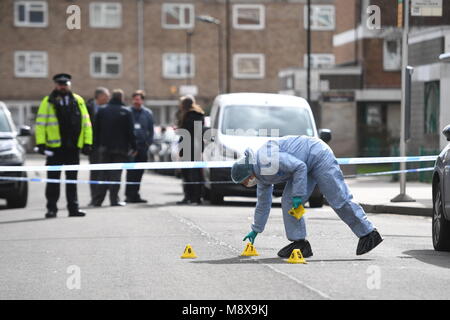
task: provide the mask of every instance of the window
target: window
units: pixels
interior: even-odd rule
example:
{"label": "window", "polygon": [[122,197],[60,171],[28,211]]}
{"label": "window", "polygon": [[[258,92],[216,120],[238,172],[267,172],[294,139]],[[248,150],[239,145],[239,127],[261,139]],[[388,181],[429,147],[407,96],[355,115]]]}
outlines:
{"label": "window", "polygon": [[167,53],[163,55],[163,77],[170,79],[181,79],[190,78],[194,77],[195,71],[195,62],[194,55],[190,54],[182,53]]}
{"label": "window", "polygon": [[265,7],[262,5],[233,5],[233,24],[234,28],[239,29],[256,30],[260,30],[265,28]]}
{"label": "window", "polygon": [[[335,62],[335,56],[332,54],[311,54],[311,68],[325,68],[334,66]],[[308,56],[306,53],[304,56],[304,63],[305,69],[308,65]]]}
{"label": "window", "polygon": [[41,78],[46,78],[48,75],[48,57],[47,52],[39,51],[15,51],[15,76],[18,77]]}
{"label": "window", "polygon": [[162,9],[162,24],[163,28],[172,29],[192,29],[194,26],[194,5],[190,4],[163,4]]}
{"label": "window", "polygon": [[20,27],[46,27],[48,24],[48,9],[46,1],[16,1],[14,4],[14,13],[15,17],[14,21],[14,25]]}
{"label": "window", "polygon": [[120,28],[122,24],[122,7],[120,3],[108,2],[92,2],[90,5],[90,26],[94,28]]}
{"label": "window", "polygon": [[[321,31],[322,30],[335,30],[335,7],[331,5],[312,5],[311,8],[311,30]],[[308,18],[308,9],[306,5],[304,8],[304,26],[307,30]]]}
{"label": "window", "polygon": [[425,113],[424,117],[425,123],[425,134],[439,134],[439,128],[440,106],[440,81],[434,81],[430,82],[425,82],[425,107],[424,111]]}
{"label": "window", "polygon": [[383,66],[385,71],[397,71],[401,70],[401,43],[400,39],[387,40],[387,38],[384,42],[383,55]]}
{"label": "window", "polygon": [[262,54],[235,54],[233,58],[233,73],[235,78],[240,79],[263,79],[265,76],[265,56]]}
{"label": "window", "polygon": [[119,53],[97,53],[91,53],[91,73],[92,77],[101,78],[116,78],[120,77],[121,73],[122,65],[122,55]]}

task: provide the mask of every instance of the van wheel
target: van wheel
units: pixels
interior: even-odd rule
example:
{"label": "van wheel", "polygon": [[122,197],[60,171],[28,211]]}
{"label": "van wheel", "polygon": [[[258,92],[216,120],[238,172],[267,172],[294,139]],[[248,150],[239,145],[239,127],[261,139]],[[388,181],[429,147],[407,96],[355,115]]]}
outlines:
{"label": "van wheel", "polygon": [[324,204],[324,199],[323,195],[320,195],[316,197],[311,197],[309,200],[309,204],[310,208],[322,208]]}
{"label": "van wheel", "polygon": [[446,220],[443,210],[443,206],[442,195],[439,182],[435,188],[433,199],[433,208],[432,231],[432,236],[434,249],[437,251],[450,251],[450,222]]}
{"label": "van wheel", "polygon": [[221,194],[216,191],[213,190],[215,189],[211,189],[210,191],[209,189],[209,198],[210,202],[214,205],[222,205],[224,202],[224,195]]}
{"label": "van wheel", "polygon": [[28,194],[28,184],[27,182],[23,182],[19,184],[19,187],[16,191],[14,195],[6,199],[7,201],[7,207],[10,209],[14,209],[25,208],[27,204]]}

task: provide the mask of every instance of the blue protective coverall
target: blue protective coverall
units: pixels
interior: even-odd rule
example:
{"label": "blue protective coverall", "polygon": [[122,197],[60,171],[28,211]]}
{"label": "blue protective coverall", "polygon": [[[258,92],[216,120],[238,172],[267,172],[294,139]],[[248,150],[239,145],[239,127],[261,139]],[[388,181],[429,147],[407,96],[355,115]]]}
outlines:
{"label": "blue protective coverall", "polygon": [[254,172],[257,179],[257,202],[252,230],[259,233],[263,232],[271,209],[273,185],[286,182],[282,198],[282,205],[283,217],[287,238],[291,241],[306,239],[306,227],[304,218],[298,220],[287,213],[292,207],[292,197],[301,197],[304,203],[306,203],[317,185],[331,206],[341,219],[349,226],[356,236],[360,238],[373,231],[374,227],[367,217],[362,207],[353,201],[353,197],[345,181],[336,158],[328,145],[319,139],[303,136],[281,138],[277,140],[271,140],[261,147],[254,156],[253,165]]}

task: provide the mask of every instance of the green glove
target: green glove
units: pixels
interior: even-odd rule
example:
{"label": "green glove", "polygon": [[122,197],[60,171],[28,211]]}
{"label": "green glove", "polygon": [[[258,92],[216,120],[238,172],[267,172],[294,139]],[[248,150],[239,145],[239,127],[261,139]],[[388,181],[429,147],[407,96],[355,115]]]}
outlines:
{"label": "green glove", "polygon": [[302,201],[301,197],[293,197],[292,200],[293,204],[293,208],[296,209],[300,207],[302,205]]}
{"label": "green glove", "polygon": [[249,240],[253,245],[254,243],[254,242],[258,233],[254,231],[252,231],[248,233],[243,240],[244,241]]}

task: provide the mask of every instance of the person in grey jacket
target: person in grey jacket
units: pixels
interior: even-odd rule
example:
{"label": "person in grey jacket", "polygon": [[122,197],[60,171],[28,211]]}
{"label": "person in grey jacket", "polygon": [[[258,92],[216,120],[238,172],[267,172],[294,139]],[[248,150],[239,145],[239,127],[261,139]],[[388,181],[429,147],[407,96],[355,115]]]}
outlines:
{"label": "person in grey jacket", "polygon": [[[132,94],[133,104],[131,108],[130,107],[133,116],[134,126],[134,131],[136,138],[137,154],[130,160],[133,162],[148,162],[148,151],[150,146],[153,142],[154,130],[154,123],[152,111],[144,106],[145,93],[141,90],[138,90]],[[139,193],[141,180],[145,170],[127,170],[127,182],[132,182],[135,184],[127,184],[125,194],[127,203],[146,203],[148,200],[142,199]]]}

